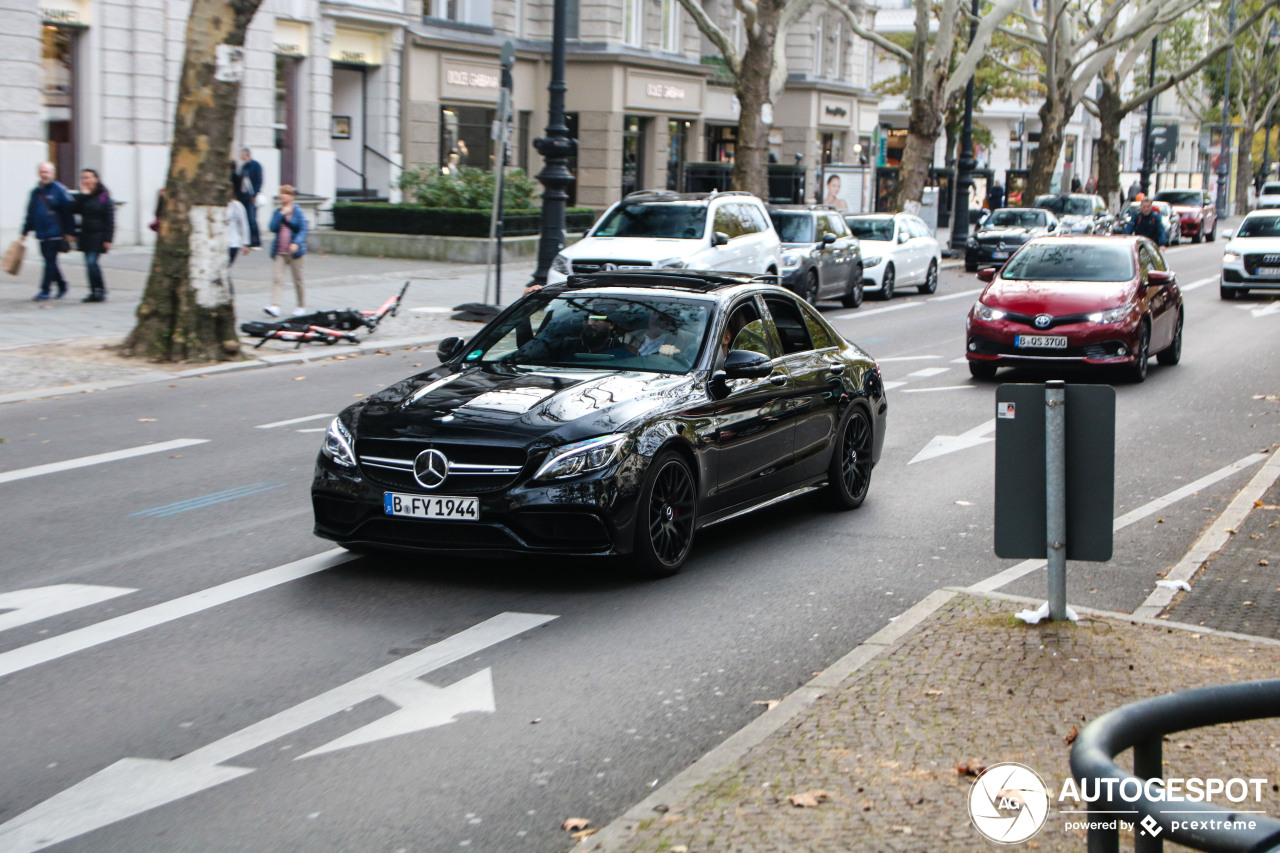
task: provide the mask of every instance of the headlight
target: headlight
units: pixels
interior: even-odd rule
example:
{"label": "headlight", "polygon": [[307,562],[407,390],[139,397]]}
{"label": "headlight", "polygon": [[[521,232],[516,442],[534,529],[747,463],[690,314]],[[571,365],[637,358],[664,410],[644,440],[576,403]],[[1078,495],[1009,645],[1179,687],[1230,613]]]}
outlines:
{"label": "headlight", "polygon": [[626,435],[614,434],[578,442],[556,449],[535,475],[534,480],[554,480],[567,478],[602,469],[614,461],[619,455],[627,440]]}
{"label": "headlight", "polygon": [[1241,257],[1239,253],[1232,251],[1224,251],[1223,258],[1223,263],[1234,263],[1240,261]]}
{"label": "headlight", "polygon": [[977,248],[979,245],[978,241],[974,238],[970,237],[967,241],[966,246],[969,248]]}
{"label": "headlight", "polygon": [[790,252],[784,252],[781,256],[782,264],[784,268],[794,268],[799,265],[801,259],[799,254]]}
{"label": "headlight", "polygon": [[1122,322],[1131,314],[1135,306],[1131,303],[1113,309],[1088,315],[1087,319],[1092,323],[1105,324],[1113,324]]}
{"label": "headlight", "polygon": [[340,466],[354,468],[356,463],[352,447],[352,438],[348,430],[339,418],[334,418],[327,430],[322,448],[323,454]]}
{"label": "headlight", "polygon": [[679,257],[674,257],[657,261],[654,265],[656,268],[667,269],[682,269],[686,268],[686,264],[685,260]]}
{"label": "headlight", "polygon": [[571,275],[572,271],[570,261],[564,254],[560,253],[555,256],[552,262],[552,269],[557,272],[566,275]]}
{"label": "headlight", "polygon": [[865,270],[876,266],[882,262],[882,257],[878,256],[869,256],[863,258],[863,264]]}
{"label": "headlight", "polygon": [[974,313],[976,318],[986,321],[995,321],[1003,319],[1006,315],[1005,311],[987,306],[979,301],[974,305]]}

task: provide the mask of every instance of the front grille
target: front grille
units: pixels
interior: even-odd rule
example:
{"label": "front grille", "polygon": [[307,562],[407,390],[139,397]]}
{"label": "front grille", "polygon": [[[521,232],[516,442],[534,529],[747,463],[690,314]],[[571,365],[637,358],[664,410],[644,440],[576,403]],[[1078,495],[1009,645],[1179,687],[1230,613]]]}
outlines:
{"label": "front grille", "polygon": [[352,534],[353,538],[387,545],[417,548],[456,548],[482,550],[488,549],[501,550],[521,548],[523,544],[501,525],[477,522],[407,519],[377,517],[369,520]]}
{"label": "front grille", "polygon": [[648,261],[626,260],[620,260],[616,258],[606,259],[580,259],[571,261],[573,273],[578,274],[592,273],[610,269],[652,268],[652,264]]}
{"label": "front grille", "polygon": [[1020,324],[1039,331],[1049,330],[1059,326],[1079,323],[1087,321],[1089,315],[1085,314],[1062,315],[1051,318],[1049,324],[1042,327],[1035,324],[1035,315],[1029,315],[1007,312],[1003,320],[1008,322]]}
{"label": "front grille", "polygon": [[1257,270],[1261,267],[1280,267],[1280,254],[1270,253],[1265,254],[1259,253],[1250,253],[1244,255],[1243,261],[1245,269],[1250,275],[1258,275]]}
{"label": "front grille", "polygon": [[359,464],[371,480],[383,486],[420,492],[424,489],[413,476],[414,461],[421,452],[428,449],[440,450],[449,461],[449,473],[443,482],[431,492],[452,495],[465,495],[499,491],[508,487],[517,480],[527,461],[527,453],[520,448],[460,443],[436,442],[419,439],[358,439],[356,449]]}
{"label": "front grille", "polygon": [[1010,343],[1002,343],[975,336],[970,341],[976,346],[971,351],[977,354],[1009,357],[1078,359],[1083,358],[1099,359],[1117,357],[1119,348],[1126,345],[1120,341],[1105,341],[1077,347],[1057,348],[1019,348]]}

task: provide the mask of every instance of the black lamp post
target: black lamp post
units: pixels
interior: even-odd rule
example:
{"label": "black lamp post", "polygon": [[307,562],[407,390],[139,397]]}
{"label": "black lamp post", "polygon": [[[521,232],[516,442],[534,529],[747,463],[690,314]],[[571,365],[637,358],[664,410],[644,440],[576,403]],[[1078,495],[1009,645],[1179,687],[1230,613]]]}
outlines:
{"label": "black lamp post", "polygon": [[[1229,163],[1230,144],[1229,144],[1231,108],[1231,82],[1233,49],[1228,47],[1226,57],[1226,67],[1219,161],[1217,170],[1218,182],[1216,204],[1218,217],[1227,217],[1227,182],[1230,170]],[[1228,32],[1234,33],[1236,26],[1236,9],[1234,0],[1229,5]]]}
{"label": "black lamp post", "polygon": [[[1152,135],[1155,98],[1151,98],[1147,103],[1147,112],[1145,121],[1142,165],[1140,183],[1142,193],[1149,194],[1153,154]],[[1153,38],[1151,45],[1151,52],[1149,74],[1149,87],[1154,86],[1156,70],[1156,59],[1157,39]]]}
{"label": "black lamp post", "polygon": [[545,165],[537,177],[544,187],[542,202],[542,219],[537,266],[532,283],[541,286],[546,284],[547,276],[556,255],[564,246],[567,198],[567,190],[575,178],[568,168],[568,161],[576,149],[576,141],[569,136],[564,107],[566,86],[565,79],[566,0],[555,0],[553,10],[552,54],[547,136],[534,140],[534,148],[544,157]]}
{"label": "black lamp post", "polygon": [[[955,214],[952,219],[952,231],[950,245],[954,256],[964,254],[969,236],[969,195],[973,182],[972,172],[976,165],[972,129],[974,90],[974,75],[971,75],[966,85],[965,100],[959,156],[956,163],[955,198]],[[979,0],[972,0],[972,15],[969,45],[973,43],[976,36]]]}

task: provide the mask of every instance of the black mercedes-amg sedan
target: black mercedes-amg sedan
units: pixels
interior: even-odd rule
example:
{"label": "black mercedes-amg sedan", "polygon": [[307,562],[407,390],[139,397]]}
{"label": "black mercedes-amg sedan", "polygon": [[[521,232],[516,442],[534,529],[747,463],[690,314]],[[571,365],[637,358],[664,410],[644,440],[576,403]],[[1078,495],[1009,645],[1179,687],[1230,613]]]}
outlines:
{"label": "black mercedes-amg sedan", "polygon": [[475,554],[631,555],[635,567],[652,577],[673,574],[686,562],[698,529],[807,492],[821,490],[823,503],[837,510],[861,506],[883,444],[887,403],[879,369],[873,358],[838,334],[813,307],[770,281],[738,274],[626,270],[578,276],[529,294],[502,312],[470,341],[450,337],[439,344],[440,367],[403,380],[347,408],[331,423],[317,461],[312,490],[316,534],[356,551],[431,551]]}

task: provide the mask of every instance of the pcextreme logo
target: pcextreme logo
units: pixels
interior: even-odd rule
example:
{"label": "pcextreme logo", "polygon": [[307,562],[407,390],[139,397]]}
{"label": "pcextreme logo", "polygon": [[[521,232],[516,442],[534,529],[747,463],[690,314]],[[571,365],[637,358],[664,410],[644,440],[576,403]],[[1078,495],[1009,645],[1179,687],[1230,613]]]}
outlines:
{"label": "pcextreme logo", "polygon": [[1048,817],[1050,798],[1046,785],[1038,774],[1027,766],[1013,762],[1002,762],[987,768],[974,781],[968,797],[968,809],[973,826],[987,839],[1000,844],[1016,844],[1024,842],[1036,835],[1044,825]]}

